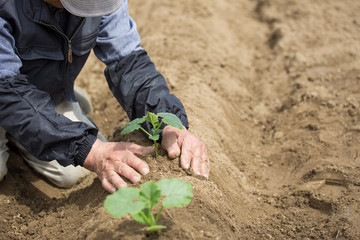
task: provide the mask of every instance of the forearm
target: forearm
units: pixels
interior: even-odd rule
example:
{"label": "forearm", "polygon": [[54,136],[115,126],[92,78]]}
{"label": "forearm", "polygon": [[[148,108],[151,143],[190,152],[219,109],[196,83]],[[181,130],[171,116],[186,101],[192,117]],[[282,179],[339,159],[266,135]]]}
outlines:
{"label": "forearm", "polygon": [[[162,112],[169,112],[178,116],[186,128],[188,127],[188,122],[185,110],[182,104],[178,98],[170,93],[168,86],[164,78],[160,73],[156,71],[154,64],[151,61],[145,50],[135,51],[135,52],[108,66],[105,71],[106,78],[111,89],[114,95],[127,113],[131,120],[146,115],[147,110],[155,113]],[[147,125],[147,130],[149,130],[151,126]]]}
{"label": "forearm", "polygon": [[28,82],[27,76],[23,75],[17,75],[15,77],[0,79],[0,125],[14,138],[23,145],[24,148],[37,158],[41,160],[48,161],[56,159],[61,165],[65,166],[70,164],[77,165],[81,165],[89,152],[93,143],[96,139],[97,129],[81,122],[74,122],[70,120],[62,115],[57,114],[55,107],[52,102],[48,93],[39,90]]}

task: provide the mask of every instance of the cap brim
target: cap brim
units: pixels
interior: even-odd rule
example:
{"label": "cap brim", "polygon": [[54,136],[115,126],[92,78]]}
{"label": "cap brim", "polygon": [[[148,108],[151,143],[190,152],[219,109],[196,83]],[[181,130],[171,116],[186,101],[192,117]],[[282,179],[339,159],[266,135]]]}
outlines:
{"label": "cap brim", "polygon": [[121,0],[60,0],[65,9],[71,13],[71,14],[83,17],[93,17],[106,15],[110,14],[114,12],[119,8],[121,4]]}

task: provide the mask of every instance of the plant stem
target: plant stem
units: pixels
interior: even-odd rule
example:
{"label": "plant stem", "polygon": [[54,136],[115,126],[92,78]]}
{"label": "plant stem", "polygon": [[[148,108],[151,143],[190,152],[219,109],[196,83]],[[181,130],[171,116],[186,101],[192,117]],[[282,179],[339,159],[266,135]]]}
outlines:
{"label": "plant stem", "polygon": [[146,133],[147,135],[152,136],[151,134],[147,132],[144,128],[140,127],[140,129]]}
{"label": "plant stem", "polygon": [[[154,140],[155,149],[156,153],[156,159],[158,156],[158,146],[156,141]],[[144,128],[141,127],[139,128],[149,136],[153,136],[151,134],[147,132]],[[155,129],[154,134],[155,135],[157,131],[157,129]]]}
{"label": "plant stem", "polygon": [[155,135],[156,134],[158,130],[163,123],[163,119],[155,130],[154,133],[155,131]]}
{"label": "plant stem", "polygon": [[158,146],[157,141],[154,140],[155,149],[156,155],[156,159],[158,156]]}
{"label": "plant stem", "polygon": [[[154,124],[152,123],[155,130],[154,131],[154,135],[156,135],[161,125],[163,124],[163,120],[162,120],[159,125],[155,128]],[[155,148],[156,154],[156,159],[158,156],[158,148],[157,141],[154,141]]]}
{"label": "plant stem", "polygon": [[151,220],[154,226],[156,224],[153,213],[151,208],[149,208],[150,216],[151,216]]}
{"label": "plant stem", "polygon": [[141,210],[140,213],[143,218],[147,223],[148,225],[152,226],[155,224],[151,222],[145,215]]}
{"label": "plant stem", "polygon": [[163,207],[162,205],[158,213],[157,214],[155,221],[155,224],[157,224],[157,222],[161,213],[163,209]]}

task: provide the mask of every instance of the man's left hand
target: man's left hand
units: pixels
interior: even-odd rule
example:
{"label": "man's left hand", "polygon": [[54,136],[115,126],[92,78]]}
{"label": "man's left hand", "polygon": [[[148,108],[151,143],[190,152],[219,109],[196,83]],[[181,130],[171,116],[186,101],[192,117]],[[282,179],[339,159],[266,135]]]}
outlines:
{"label": "man's left hand", "polygon": [[163,129],[162,134],[162,140],[161,145],[168,153],[169,158],[175,158],[180,156],[181,167],[186,170],[190,167],[192,168],[195,174],[203,176],[208,179],[210,171],[210,164],[205,145],[201,140],[192,134],[185,128],[181,130],[168,125]]}

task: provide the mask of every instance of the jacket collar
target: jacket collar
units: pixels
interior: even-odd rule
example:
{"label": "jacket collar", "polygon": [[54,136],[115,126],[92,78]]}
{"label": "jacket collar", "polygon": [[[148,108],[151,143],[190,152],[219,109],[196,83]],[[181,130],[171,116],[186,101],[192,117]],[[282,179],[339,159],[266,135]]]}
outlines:
{"label": "jacket collar", "polygon": [[25,15],[31,20],[38,23],[42,22],[48,24],[57,26],[57,24],[54,18],[49,9],[49,7],[47,3],[46,3],[42,0],[23,0],[23,10]]}
{"label": "jacket collar", "polygon": [[[46,24],[55,26],[57,29],[61,29],[52,12],[48,3],[47,3],[42,0],[23,0],[23,10],[26,17],[33,21],[37,23],[44,23]],[[72,34],[75,30],[75,29],[82,20],[84,18],[78,16],[70,15],[69,24],[68,28],[66,31],[67,34]]]}

